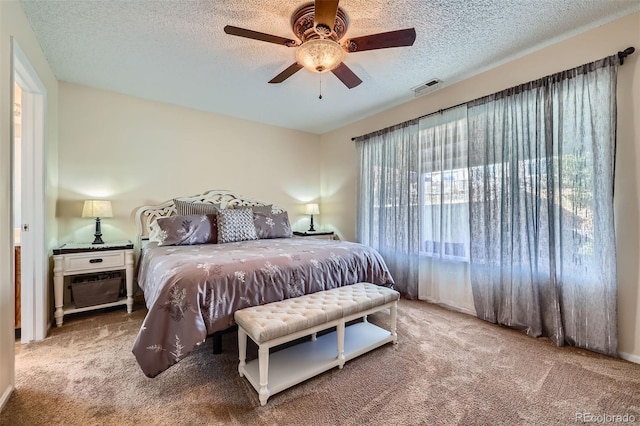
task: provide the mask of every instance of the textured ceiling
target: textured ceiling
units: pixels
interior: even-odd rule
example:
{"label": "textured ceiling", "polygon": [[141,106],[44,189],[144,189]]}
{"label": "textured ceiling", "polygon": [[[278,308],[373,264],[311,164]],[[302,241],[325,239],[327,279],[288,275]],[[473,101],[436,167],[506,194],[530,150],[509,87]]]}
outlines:
{"label": "textured ceiling", "polygon": [[306,1],[276,0],[175,0],[155,1],[137,0],[81,1],[21,0],[24,10],[58,79],[65,81],[264,123],[321,134],[414,98],[412,88],[432,78],[443,80],[443,87],[518,56],[625,15],[640,10],[640,0],[342,0],[339,5],[348,13],[350,23],[346,38],[411,27],[416,27],[417,38],[413,46],[347,54],[344,61],[364,82],[350,91],[332,73],[322,74],[322,100],[318,99],[320,77],[303,69],[279,85],[266,83],[296,60],[293,48],[227,35],[222,30],[227,24],[293,39],[290,23],[291,13]]}

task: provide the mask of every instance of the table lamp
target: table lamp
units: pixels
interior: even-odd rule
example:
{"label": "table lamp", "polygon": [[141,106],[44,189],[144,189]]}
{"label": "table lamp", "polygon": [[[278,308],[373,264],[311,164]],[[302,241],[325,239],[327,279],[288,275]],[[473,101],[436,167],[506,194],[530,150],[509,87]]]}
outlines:
{"label": "table lamp", "polygon": [[82,218],[94,217],[96,221],[96,225],[93,244],[103,244],[100,222],[100,218],[103,217],[109,218],[113,217],[111,202],[107,200],[85,200],[82,213]]}
{"label": "table lamp", "polygon": [[310,203],[305,205],[305,213],[309,215],[310,215],[310,227],[307,232],[315,232],[313,217],[314,214],[317,215],[319,214],[319,207],[317,203]]}

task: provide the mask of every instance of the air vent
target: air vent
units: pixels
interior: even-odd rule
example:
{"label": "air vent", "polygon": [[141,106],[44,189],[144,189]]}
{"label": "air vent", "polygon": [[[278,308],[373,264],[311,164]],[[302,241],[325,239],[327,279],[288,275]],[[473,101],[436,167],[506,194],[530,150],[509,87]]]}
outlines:
{"label": "air vent", "polygon": [[437,79],[432,79],[412,89],[414,92],[415,97],[421,96],[434,91],[440,87],[441,81]]}

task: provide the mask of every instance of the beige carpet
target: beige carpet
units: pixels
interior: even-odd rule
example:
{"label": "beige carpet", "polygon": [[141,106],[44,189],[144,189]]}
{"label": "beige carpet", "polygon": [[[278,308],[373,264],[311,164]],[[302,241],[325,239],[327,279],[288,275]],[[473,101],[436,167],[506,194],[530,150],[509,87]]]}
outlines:
{"label": "beige carpet", "polygon": [[[422,302],[401,300],[399,317],[399,346],[388,345],[348,362],[342,370],[334,369],[270,398],[267,406],[261,407],[256,393],[247,381],[237,375],[236,333],[226,335],[224,340],[225,354],[212,356],[210,340],[185,360],[154,379],[148,379],[140,371],[130,350],[144,315],[141,306],[129,316],[120,309],[107,312],[96,312],[66,317],[64,326],[53,330],[47,340],[16,348],[16,389],[0,417],[0,425],[197,425],[233,424],[238,425],[401,425],[422,424],[437,425],[460,424],[468,425],[573,424],[587,416],[634,416],[636,423],[640,422],[640,366],[573,348],[558,348],[545,339],[533,339],[518,332]],[[386,323],[388,315],[378,313],[371,321]]]}

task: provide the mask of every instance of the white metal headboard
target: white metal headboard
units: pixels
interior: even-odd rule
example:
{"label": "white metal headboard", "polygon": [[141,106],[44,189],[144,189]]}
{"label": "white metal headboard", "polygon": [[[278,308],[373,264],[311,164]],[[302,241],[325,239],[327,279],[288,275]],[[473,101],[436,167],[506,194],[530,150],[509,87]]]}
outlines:
{"label": "white metal headboard", "polygon": [[[176,208],[173,200],[176,199],[183,201],[200,203],[221,204],[221,208],[233,208],[237,206],[263,206],[268,204],[260,201],[248,198],[226,190],[211,190],[203,194],[185,197],[176,197],[163,203],[156,205],[140,207],[135,214],[135,218],[137,237],[137,248],[141,247],[141,240],[149,236],[151,224],[159,218],[167,217],[176,215]],[[282,210],[274,205],[273,209],[277,212]]]}

